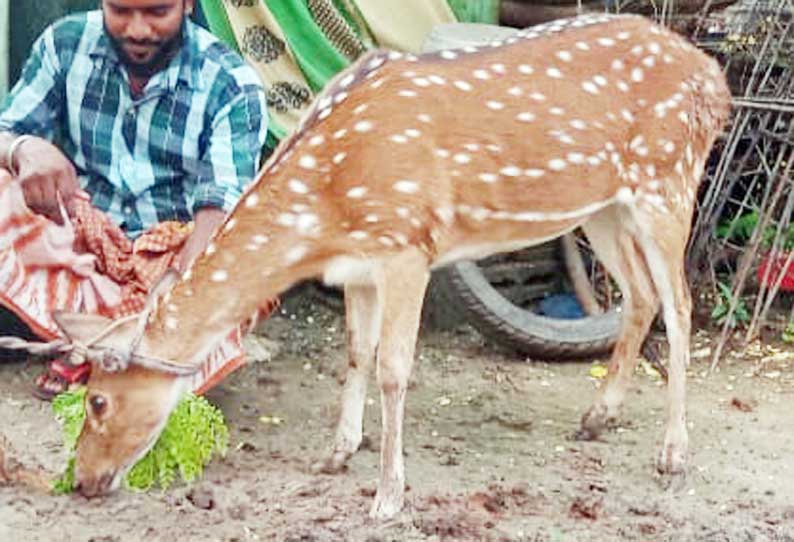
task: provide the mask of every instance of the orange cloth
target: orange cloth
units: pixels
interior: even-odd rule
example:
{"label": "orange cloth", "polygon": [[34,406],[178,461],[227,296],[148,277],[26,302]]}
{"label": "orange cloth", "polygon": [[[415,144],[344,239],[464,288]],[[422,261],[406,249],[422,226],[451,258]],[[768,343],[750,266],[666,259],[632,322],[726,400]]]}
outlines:
{"label": "orange cloth", "polygon": [[[169,267],[192,230],[192,226],[170,221],[158,224],[133,241],[106,215],[92,206],[85,195],[72,201],[71,222],[61,226],[27,209],[21,189],[5,171],[0,170],[0,303],[12,310],[43,338],[49,340],[59,336],[59,330],[52,317],[54,310],[98,313],[114,318],[136,313],[143,309],[149,291]],[[244,364],[244,353],[239,329],[233,331],[206,359],[200,371],[193,377],[192,390],[202,393],[219,382],[232,371]],[[277,306],[275,302],[268,307],[267,313]]]}

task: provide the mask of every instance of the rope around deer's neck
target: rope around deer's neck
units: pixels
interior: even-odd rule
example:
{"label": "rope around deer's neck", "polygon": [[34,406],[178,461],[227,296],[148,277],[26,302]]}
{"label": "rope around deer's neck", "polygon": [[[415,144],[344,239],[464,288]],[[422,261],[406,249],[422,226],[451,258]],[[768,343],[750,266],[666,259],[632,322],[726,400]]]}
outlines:
{"label": "rope around deer's neck", "polygon": [[120,354],[116,348],[97,346],[97,343],[119,326],[129,321],[141,317],[137,314],[126,316],[113,321],[97,335],[85,343],[76,340],[68,341],[58,339],[48,342],[27,341],[16,336],[0,336],[0,348],[4,348],[16,350],[26,350],[32,354],[41,355],[68,354],[68,363],[75,365],[81,365],[90,359],[100,363],[103,369],[109,372],[116,372],[126,369],[128,362],[133,362],[143,367],[168,373],[178,376],[187,376],[197,372],[199,366],[185,366],[160,358],[132,353]]}

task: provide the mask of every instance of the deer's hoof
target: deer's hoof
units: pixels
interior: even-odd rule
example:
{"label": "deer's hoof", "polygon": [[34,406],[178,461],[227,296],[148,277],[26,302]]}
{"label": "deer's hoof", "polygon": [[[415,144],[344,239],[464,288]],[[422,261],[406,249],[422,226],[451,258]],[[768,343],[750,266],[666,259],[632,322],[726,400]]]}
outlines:
{"label": "deer's hoof", "polygon": [[341,451],[334,451],[330,456],[322,460],[315,462],[311,467],[311,472],[314,474],[338,474],[342,472],[346,469],[346,464],[352,453]]}
{"label": "deer's hoof", "polygon": [[391,519],[401,511],[403,507],[403,500],[404,498],[402,494],[392,494],[382,495],[379,491],[378,493],[369,514],[372,519],[381,520]]}
{"label": "deer's hoof", "polygon": [[676,478],[684,477],[686,473],[686,446],[680,446],[670,442],[664,444],[660,452],[656,465],[657,472],[661,475]]}
{"label": "deer's hoof", "polygon": [[576,432],[575,436],[576,440],[581,440],[588,441],[597,439],[607,426],[609,419],[606,406],[595,404],[582,417],[580,429]]}

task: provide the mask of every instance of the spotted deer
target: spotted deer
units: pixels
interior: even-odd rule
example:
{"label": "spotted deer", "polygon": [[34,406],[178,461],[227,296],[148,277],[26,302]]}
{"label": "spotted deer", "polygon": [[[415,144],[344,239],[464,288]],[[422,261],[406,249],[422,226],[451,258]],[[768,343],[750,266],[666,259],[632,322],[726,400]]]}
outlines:
{"label": "spotted deer", "polygon": [[[375,364],[383,411],[380,477],[371,515],[385,518],[401,510],[404,498],[403,421],[406,387],[412,367],[423,299],[431,270],[462,258],[478,258],[543,242],[580,227],[623,293],[623,324],[612,357],[609,375],[582,421],[582,435],[593,439],[619,411],[637,361],[638,349],[661,303],[670,346],[667,422],[656,466],[663,473],[682,473],[688,445],[685,421],[685,368],[688,364],[691,302],[684,274],[684,253],[700,177],[707,157],[728,116],[730,95],[718,64],[679,36],[640,17],[597,15],[557,21],[522,31],[503,42],[417,56],[387,51],[371,52],[330,82],[296,132],[278,147],[206,250],[140,324],[118,326],[99,343],[191,371],[217,342],[267,300],[310,276],[344,286],[349,362],[335,442],[328,456],[316,464],[318,471],[338,471],[360,445],[368,373]],[[183,389],[177,372],[132,364],[118,372],[95,360],[87,395],[87,418],[77,447],[76,478],[80,491],[88,497],[115,489],[123,475],[151,446]],[[66,335],[76,342],[94,336],[109,323],[102,318],[62,314],[57,317]]]}

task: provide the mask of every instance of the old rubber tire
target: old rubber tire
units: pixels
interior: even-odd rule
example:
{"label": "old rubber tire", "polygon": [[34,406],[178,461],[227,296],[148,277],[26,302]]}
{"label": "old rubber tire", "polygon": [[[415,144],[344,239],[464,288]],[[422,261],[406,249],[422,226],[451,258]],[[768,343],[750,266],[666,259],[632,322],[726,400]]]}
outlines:
{"label": "old rubber tire", "polygon": [[560,360],[590,357],[606,353],[613,347],[620,325],[620,314],[616,308],[602,314],[576,319],[557,319],[542,315],[515,304],[490,283],[482,269],[474,262],[463,260],[435,272],[434,283],[444,301],[457,307],[463,317],[485,337],[497,345],[510,348],[536,358],[551,360]]}

